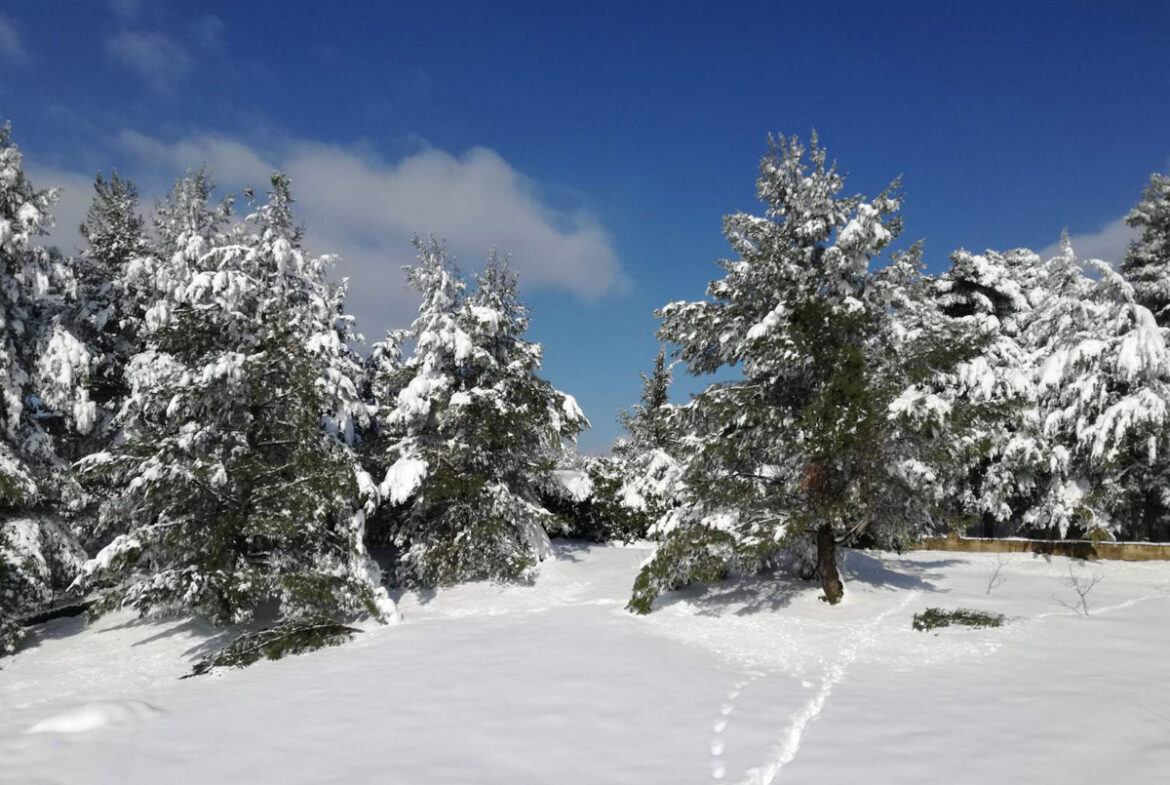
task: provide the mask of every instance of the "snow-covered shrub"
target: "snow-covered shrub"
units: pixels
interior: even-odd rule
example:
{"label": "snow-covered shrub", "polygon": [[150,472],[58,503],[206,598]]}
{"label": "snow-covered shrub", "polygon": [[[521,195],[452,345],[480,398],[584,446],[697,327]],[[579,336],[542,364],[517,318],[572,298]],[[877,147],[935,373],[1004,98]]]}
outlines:
{"label": "snow-covered shrub", "polygon": [[632,506],[625,501],[622,491],[627,481],[624,460],[609,456],[590,456],[579,460],[579,467],[559,470],[554,473],[556,482],[544,495],[546,507],[555,514],[557,523],[553,532],[561,536],[598,542],[632,542],[646,538],[653,519],[645,509]]}
{"label": "snow-covered shrub", "polygon": [[954,625],[972,627],[978,629],[1000,627],[1005,623],[1006,617],[1002,614],[962,608],[951,610],[933,607],[927,607],[924,612],[913,615],[912,628],[918,631],[929,631]]}
{"label": "snow-covered shrub", "polygon": [[22,632],[16,623],[18,618],[45,609],[66,588],[78,573],[86,557],[64,521],[48,516],[10,518],[0,524],[0,654],[11,653]]}

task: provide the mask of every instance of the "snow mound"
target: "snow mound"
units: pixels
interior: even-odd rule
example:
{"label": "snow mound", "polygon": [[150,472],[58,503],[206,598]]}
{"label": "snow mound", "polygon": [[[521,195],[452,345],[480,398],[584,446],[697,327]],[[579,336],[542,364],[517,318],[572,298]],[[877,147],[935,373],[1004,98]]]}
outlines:
{"label": "snow mound", "polygon": [[126,725],[153,719],[164,713],[161,709],[143,701],[128,699],[97,701],[84,704],[78,707],[49,717],[35,724],[29,729],[27,733],[82,733],[108,726]]}

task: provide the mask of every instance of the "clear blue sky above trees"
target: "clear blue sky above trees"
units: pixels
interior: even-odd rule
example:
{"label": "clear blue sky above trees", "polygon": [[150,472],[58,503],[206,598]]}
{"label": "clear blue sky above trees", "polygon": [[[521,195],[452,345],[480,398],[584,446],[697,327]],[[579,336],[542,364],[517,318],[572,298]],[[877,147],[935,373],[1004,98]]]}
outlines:
{"label": "clear blue sky above trees", "polygon": [[[652,310],[672,299],[698,297],[726,249],[719,230],[724,213],[756,209],[753,180],[768,132],[807,134],[812,127],[850,175],[849,189],[873,195],[898,174],[904,174],[906,239],[925,238],[930,269],[941,269],[954,248],[1048,247],[1065,227],[1082,238],[1083,251],[1105,255],[1125,244],[1115,223],[1137,199],[1150,171],[1170,169],[1170,60],[1165,55],[1170,6],[1150,2],[952,3],[944,2],[512,3],[202,3],[45,1],[7,3],[0,10],[0,115],[10,120],[38,185],[65,184],[61,223],[70,231],[79,218],[93,173],[117,167],[153,197],[188,165],[212,162],[225,188],[263,182],[257,174],[271,165],[289,169],[311,241],[347,257],[340,270],[353,278],[354,304],[368,338],[409,320],[412,305],[398,267],[409,260],[408,229],[448,236],[462,263],[474,269],[490,244],[514,252],[533,314],[532,336],[546,346],[546,376],[577,397],[595,425],[582,444],[600,451],[617,435],[616,409],[633,403],[656,351]],[[700,385],[678,378],[677,397]],[[63,231],[57,241],[71,248],[77,241]]]}

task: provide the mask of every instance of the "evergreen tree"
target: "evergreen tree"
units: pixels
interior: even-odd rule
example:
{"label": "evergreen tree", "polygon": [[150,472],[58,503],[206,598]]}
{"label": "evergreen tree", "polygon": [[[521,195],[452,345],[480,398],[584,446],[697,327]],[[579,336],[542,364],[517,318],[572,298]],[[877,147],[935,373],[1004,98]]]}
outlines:
{"label": "evergreen tree", "polygon": [[[442,245],[432,239],[427,242],[416,239],[419,263],[408,270],[408,280],[423,295],[419,313],[408,334],[394,334],[374,350],[377,364],[372,370],[370,387],[378,393],[381,434],[376,463],[384,478],[379,488],[385,506],[382,524],[400,554],[398,580],[427,586],[465,580],[517,578],[550,552],[546,529],[553,516],[541,503],[541,488],[547,486],[565,444],[588,424],[574,400],[539,377],[542,347],[523,338],[528,326],[527,310],[517,299],[515,274],[493,256],[471,295]],[[411,357],[402,362],[398,350],[404,338],[416,342]]]}
{"label": "evergreen tree", "polygon": [[[1170,326],[1170,175],[1152,174],[1142,199],[1127,216],[1127,224],[1142,231],[1140,239],[1131,243],[1120,265],[1121,274],[1134,286],[1136,302],[1150,310],[1161,328]],[[1154,540],[1170,539],[1170,494],[1167,490],[1170,459],[1161,455],[1152,466],[1147,462],[1138,473],[1144,481],[1141,487],[1129,486],[1127,506],[1132,520],[1129,530],[1133,535]]]}
{"label": "evergreen tree", "polygon": [[669,389],[672,373],[666,362],[665,347],[660,347],[651,375],[642,374],[642,392],[640,404],[634,406],[632,412],[621,412],[620,419],[635,445],[642,448],[655,449],[666,449],[673,440],[669,420],[671,409],[669,401]]}
{"label": "evergreen tree", "polygon": [[958,445],[963,456],[952,471],[950,496],[955,502],[955,520],[978,523],[985,538],[1014,532],[1033,505],[1045,458],[1038,430],[1035,375],[1038,352],[1025,344],[1024,332],[1034,312],[1033,301],[1042,290],[1036,286],[1041,264],[1039,257],[1023,248],[1003,254],[990,250],[978,255],[959,250],[952,255],[950,269],[936,282],[935,291],[943,314],[966,322],[984,343],[979,355],[962,364],[946,377],[940,394],[950,403],[979,401],[988,413],[980,428],[967,429]]}
{"label": "evergreen tree", "polygon": [[687,503],[673,512],[662,529],[666,540],[636,580],[631,609],[648,612],[657,593],[693,579],[712,580],[732,569],[753,570],[773,563],[782,548],[816,538],[819,574],[829,603],[840,600],[842,588],[835,561],[836,544],[863,535],[890,545],[908,541],[931,523],[930,507],[938,498],[936,465],[945,457],[952,414],[930,385],[935,377],[972,353],[963,331],[930,308],[916,248],[877,272],[870,264],[899,233],[897,183],[875,200],[839,196],[845,182],[814,137],[808,151],[795,139],[778,138],[761,164],[757,193],[768,208],[764,217],[736,213],[725,220],[725,234],[739,258],[720,262],[727,275],[708,286],[709,301],[671,303],[661,310],[659,338],[675,344],[692,373],[703,374],[738,365],[744,378],[712,385],[679,412],[696,448],[686,473]]}
{"label": "evergreen tree", "polygon": [[[676,425],[677,409],[668,402],[672,371],[666,362],[665,348],[660,346],[651,375],[642,374],[643,389],[640,403],[634,406],[632,413],[622,412],[621,420],[629,435],[628,439],[619,440],[615,446],[613,459],[622,477],[614,502],[625,510],[621,514],[627,517],[639,516],[645,520],[645,529],[638,534],[645,537],[651,527],[678,505],[682,491],[683,468],[680,462],[682,447]],[[606,482],[595,483],[599,489],[609,487]]]}
{"label": "evergreen tree", "polygon": [[93,430],[95,439],[76,444],[71,457],[76,459],[101,447],[101,439],[108,438],[112,422],[128,391],[125,379],[125,367],[130,357],[140,349],[143,317],[149,291],[142,275],[144,264],[151,254],[139,208],[138,192],[134,185],[114,172],[108,181],[99,174],[95,180],[93,201],[80,228],[87,245],[81,257],[73,261],[79,287],[70,320],[72,330],[84,344],[91,358],[89,385],[94,402],[98,408],[98,422]]}
{"label": "evergreen tree", "polygon": [[24,176],[20,152],[11,140],[9,126],[0,127],[0,343],[0,416],[5,434],[0,443],[0,504],[9,509],[71,498],[66,466],[57,453],[54,437],[72,427],[83,431],[91,427],[95,410],[87,391],[89,358],[85,349],[66,329],[61,316],[66,296],[74,291],[75,283],[68,265],[57,252],[31,244],[51,223],[49,210],[56,197],[55,190],[36,191]]}
{"label": "evergreen tree", "polygon": [[324,280],[325,260],[309,256],[300,247],[302,231],[293,222],[287,177],[274,175],[269,200],[243,222],[225,229],[229,206],[209,207],[210,178],[202,171],[178,183],[170,200],[159,209],[160,258],[153,261],[156,299],[145,312],[146,348],[129,361],[130,395],[120,415],[124,443],[83,462],[91,476],[117,489],[101,512],[111,528],[122,532],[87,565],[78,585],[103,591],[100,609],[129,604],[144,614],[197,613],[219,623],[234,623],[270,614],[286,619],[380,615],[376,570],[364,549],[364,524],[353,452],[337,435],[348,427],[323,423],[322,415],[336,408],[337,297]]}
{"label": "evergreen tree", "polygon": [[34,189],[24,174],[21,155],[6,124],[0,128],[0,652],[11,650],[18,633],[13,618],[34,611],[51,600],[61,581],[75,565],[76,544],[57,518],[40,512],[53,508],[64,512],[79,505],[81,498],[68,465],[58,452],[63,437],[92,427],[94,407],[88,396],[89,354],[68,330],[62,313],[76,286],[68,264],[56,251],[33,244],[51,223],[50,210],[56,191]]}
{"label": "evergreen tree", "polygon": [[1150,310],[1162,327],[1170,326],[1170,176],[1153,173],[1141,200],[1126,217],[1126,224],[1141,231],[1141,236],[1130,244],[1119,266],[1121,273],[1134,286],[1136,302]]}
{"label": "evergreen tree", "polygon": [[1144,536],[1165,531],[1168,475],[1165,458],[1170,420],[1170,352],[1166,345],[1167,328],[1159,327],[1151,311],[1138,302],[1135,288],[1106,263],[1089,262],[1094,278],[1086,275],[1066,239],[1060,252],[1043,266],[1043,296],[1026,336],[1033,347],[1046,347],[1038,372],[1038,408],[1049,472],[1036,505],[1025,515],[1027,524],[1062,537],[1099,531]]}

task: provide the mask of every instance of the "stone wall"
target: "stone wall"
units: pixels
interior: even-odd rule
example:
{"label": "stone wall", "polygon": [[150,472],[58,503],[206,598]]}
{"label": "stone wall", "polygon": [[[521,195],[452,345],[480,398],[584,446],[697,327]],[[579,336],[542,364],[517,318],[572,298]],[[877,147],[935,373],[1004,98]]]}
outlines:
{"label": "stone wall", "polygon": [[1076,558],[1101,559],[1133,561],[1170,560],[1170,543],[1153,543],[1074,540],[1034,540],[1018,538],[990,539],[969,538],[953,534],[946,537],[927,537],[915,549],[983,553],[1014,553],[1019,552],[1067,556]]}

